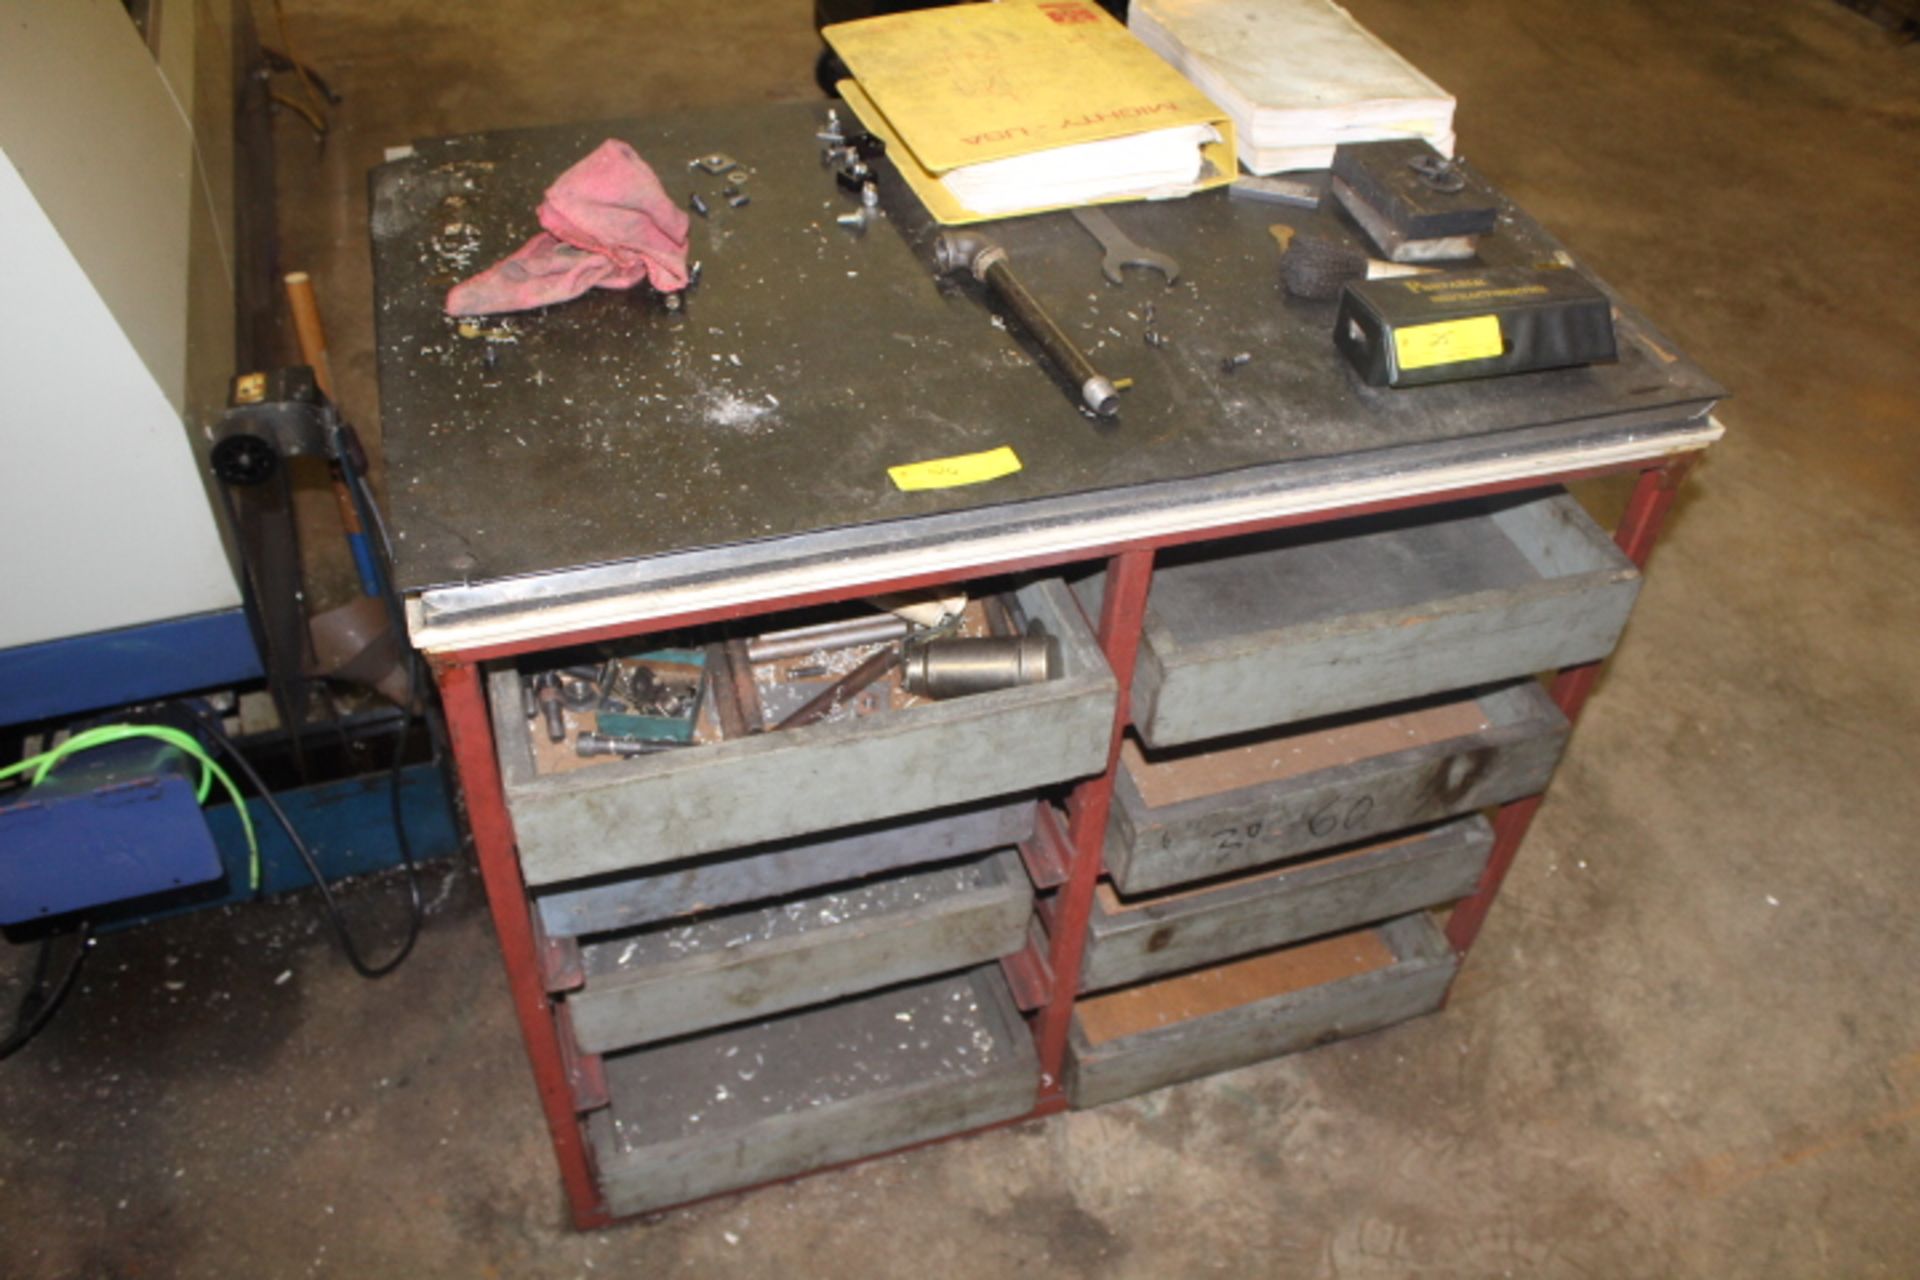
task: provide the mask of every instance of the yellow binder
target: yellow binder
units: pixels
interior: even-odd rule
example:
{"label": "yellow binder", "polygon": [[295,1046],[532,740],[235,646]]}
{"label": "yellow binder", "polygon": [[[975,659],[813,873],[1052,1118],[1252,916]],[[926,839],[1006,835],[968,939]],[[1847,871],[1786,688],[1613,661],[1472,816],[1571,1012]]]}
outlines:
{"label": "yellow binder", "polygon": [[1231,118],[1090,0],[1004,0],[908,12],[829,26],[822,33],[856,78],[839,86],[844,98],[866,127],[885,139],[902,175],[942,223],[961,223],[1042,211],[1042,207],[985,215],[966,208],[938,180],[957,168],[1148,131],[1190,125],[1212,125],[1224,140],[1202,148],[1207,167],[1193,189],[1222,185],[1236,175]]}

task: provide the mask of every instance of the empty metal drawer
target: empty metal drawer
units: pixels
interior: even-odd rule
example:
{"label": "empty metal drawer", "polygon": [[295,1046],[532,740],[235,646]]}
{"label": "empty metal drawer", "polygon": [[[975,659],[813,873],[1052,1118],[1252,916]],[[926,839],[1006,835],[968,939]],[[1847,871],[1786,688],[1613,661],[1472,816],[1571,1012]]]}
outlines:
{"label": "empty metal drawer", "polygon": [[611,1057],[605,1063],[612,1105],[589,1116],[586,1128],[609,1210],[616,1215],[637,1213],[808,1171],[1021,1116],[1033,1108],[1038,1091],[1038,1063],[1031,1038],[996,968],[985,968]]}
{"label": "empty metal drawer", "polygon": [[1490,823],[1476,813],[1417,834],[1294,862],[1203,888],[1124,901],[1107,883],[1099,887],[1091,916],[1082,976],[1082,990],[1097,991],[1403,915],[1464,897],[1475,888],[1494,842]]}
{"label": "empty metal drawer", "polygon": [[818,724],[552,774],[537,774],[516,670],[501,668],[490,676],[490,696],[503,781],[526,882],[537,885],[665,862],[1038,788],[1100,771],[1104,767],[1115,700],[1115,682],[1073,599],[1059,580],[1044,580],[1020,589],[1021,606],[1060,640],[1062,674],[1046,683],[981,694],[848,722]]}
{"label": "empty metal drawer", "polygon": [[1130,740],[1123,750],[1105,851],[1107,870],[1122,893],[1135,894],[1264,866],[1298,854],[1355,843],[1544,790],[1567,740],[1568,722],[1535,681],[1525,680],[1460,698],[1401,709],[1393,713],[1270,735],[1213,750],[1170,753],[1150,761]]}
{"label": "empty metal drawer", "polygon": [[[1281,725],[1596,660],[1613,650],[1641,582],[1635,567],[1571,497],[1558,490],[1286,530],[1168,553],[1156,568],[1130,706],[1134,723],[1148,746],[1162,747]],[[1098,602],[1099,578],[1075,587],[1091,602]]]}
{"label": "empty metal drawer", "polygon": [[858,992],[991,962],[1025,945],[1033,891],[1016,853],[1004,850],[967,862],[873,880],[850,888],[606,938],[583,948],[584,985],[566,998],[579,1047],[595,1054],[777,1013]]}
{"label": "empty metal drawer", "polygon": [[1384,1027],[1437,1009],[1458,963],[1430,916],[1421,912],[1375,927],[1329,937],[1081,1000],[1077,1005],[1068,1045],[1066,1075],[1068,1094],[1075,1106],[1088,1107]]}
{"label": "empty metal drawer", "polygon": [[682,863],[548,889],[534,896],[542,930],[551,938],[618,932],[689,914],[742,905],[1021,843],[1034,832],[1036,802],[1025,797],[1009,802],[991,802],[837,832],[709,855]]}

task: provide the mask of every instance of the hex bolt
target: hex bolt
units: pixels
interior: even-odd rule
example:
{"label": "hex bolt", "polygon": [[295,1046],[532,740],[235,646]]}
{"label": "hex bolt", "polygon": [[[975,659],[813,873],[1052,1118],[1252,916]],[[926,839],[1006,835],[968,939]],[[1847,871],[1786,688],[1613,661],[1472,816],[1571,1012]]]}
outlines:
{"label": "hex bolt", "polygon": [[558,678],[551,672],[535,676],[534,687],[536,702],[545,721],[546,731],[550,741],[556,743],[563,741],[566,736],[566,724]]}

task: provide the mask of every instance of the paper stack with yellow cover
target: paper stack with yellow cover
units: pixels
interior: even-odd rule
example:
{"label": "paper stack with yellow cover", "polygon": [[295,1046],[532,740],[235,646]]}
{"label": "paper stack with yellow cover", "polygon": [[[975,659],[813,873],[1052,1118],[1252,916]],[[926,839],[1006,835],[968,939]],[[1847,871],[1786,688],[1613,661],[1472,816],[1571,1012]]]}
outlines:
{"label": "paper stack with yellow cover", "polygon": [[843,98],[865,127],[887,142],[889,158],[935,218],[946,224],[968,223],[1089,203],[1177,197],[1231,181],[1235,174],[1233,124],[1227,114],[1090,0],[1003,0],[914,11],[829,26],[822,33],[855,77],[838,85]]}

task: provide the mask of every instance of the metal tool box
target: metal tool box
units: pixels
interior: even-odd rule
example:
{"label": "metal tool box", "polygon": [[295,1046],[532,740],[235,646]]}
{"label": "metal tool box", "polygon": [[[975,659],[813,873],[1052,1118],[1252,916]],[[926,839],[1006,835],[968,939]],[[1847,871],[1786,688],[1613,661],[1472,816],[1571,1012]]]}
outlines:
{"label": "metal tool box", "polygon": [[718,910],[766,899],[781,898],[834,884],[1022,843],[1034,832],[1035,802],[1023,797],[860,826],[856,828],[705,855],[696,859],[552,887],[534,896],[535,913],[550,940],[631,929],[694,912]]}
{"label": "metal tool box", "polygon": [[[1132,721],[1148,746],[1165,747],[1296,722],[1596,660],[1613,650],[1638,592],[1640,573],[1568,494],[1552,491],[1286,530],[1168,553],[1156,568],[1132,691]],[[1101,595],[1096,577],[1076,586],[1092,610]]]}
{"label": "metal tool box", "polygon": [[596,1054],[798,1008],[854,993],[991,962],[1023,946],[1032,909],[1032,888],[1015,852],[1006,850],[957,864],[881,878],[824,893],[606,936],[583,948],[583,985],[566,997],[580,1048]]}
{"label": "metal tool box", "polygon": [[1106,869],[1122,893],[1141,893],[1266,865],[1290,856],[1353,843],[1539,792],[1546,786],[1568,739],[1569,724],[1536,681],[1526,680],[1405,709],[1153,759],[1130,745],[1123,751],[1106,843]]}
{"label": "metal tool box", "polygon": [[1039,1071],[1032,1040],[997,970],[984,968],[635,1051],[607,1061],[611,1106],[588,1118],[588,1137],[608,1209],[622,1215],[675,1204],[1020,1116],[1033,1108]]}
{"label": "metal tool box", "polygon": [[1092,1106],[1384,1027],[1439,1008],[1458,961],[1427,913],[1420,912],[1377,926],[1251,956],[1225,964],[1078,1000],[1068,1047],[1066,1074],[1068,1091],[1076,1106]]}
{"label": "metal tool box", "polygon": [[1105,767],[1116,685],[1079,610],[1059,579],[1032,582],[1017,593],[1024,611],[1060,640],[1061,674],[1053,680],[845,722],[826,723],[628,759],[561,774],[537,773],[517,670],[501,666],[489,677],[493,720],[505,793],[516,831],[522,874],[534,886],[654,864],[1032,789],[1099,772]]}
{"label": "metal tool box", "polygon": [[1331,933],[1459,899],[1474,890],[1494,841],[1490,823],[1477,813],[1416,833],[1285,863],[1201,888],[1124,900],[1106,883],[1096,891],[1082,971],[1082,991],[1097,991]]}

